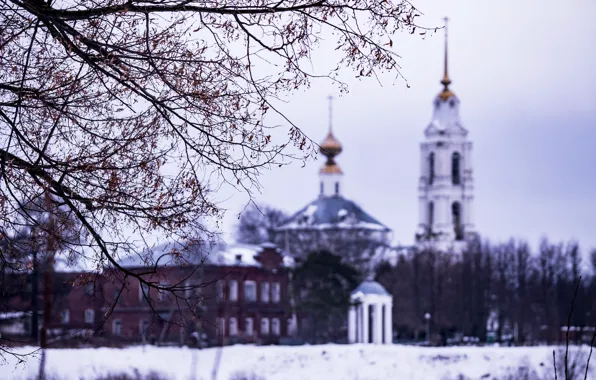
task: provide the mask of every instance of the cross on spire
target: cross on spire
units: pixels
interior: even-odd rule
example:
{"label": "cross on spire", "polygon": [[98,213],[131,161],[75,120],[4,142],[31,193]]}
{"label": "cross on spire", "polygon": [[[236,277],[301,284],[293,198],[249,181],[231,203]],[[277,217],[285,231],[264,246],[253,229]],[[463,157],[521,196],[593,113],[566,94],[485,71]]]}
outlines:
{"label": "cross on spire", "polygon": [[328,113],[329,113],[328,117],[329,129],[329,133],[333,132],[332,131],[332,104],[333,96],[329,95],[328,98],[329,103],[328,108]]}
{"label": "cross on spire", "polygon": [[448,17],[443,18],[445,24],[444,28],[445,30],[445,38],[444,45],[445,43],[444,60],[444,76],[440,83],[444,85],[444,86],[446,90],[451,82],[450,78],[449,80],[448,69],[448,27],[447,29],[448,21]]}

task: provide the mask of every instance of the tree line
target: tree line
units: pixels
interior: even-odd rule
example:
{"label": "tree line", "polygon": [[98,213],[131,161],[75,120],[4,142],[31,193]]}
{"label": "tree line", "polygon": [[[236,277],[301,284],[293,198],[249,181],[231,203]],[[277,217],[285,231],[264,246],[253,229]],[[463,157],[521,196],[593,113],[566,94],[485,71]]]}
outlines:
{"label": "tree line", "polygon": [[[394,324],[398,339],[407,340],[420,338],[424,333],[427,322],[424,318],[425,313],[430,313],[431,337],[443,341],[457,333],[483,341],[492,333],[496,341],[511,341],[516,344],[555,343],[564,338],[568,326],[572,330],[593,327],[596,322],[596,278],[593,273],[596,268],[596,250],[591,252],[589,263],[585,263],[578,242],[554,243],[543,237],[536,251],[532,251],[526,241],[512,239],[506,243],[472,242],[462,254],[435,251],[428,249],[398,255],[394,263],[386,261],[379,264],[376,269],[377,280],[385,286],[394,298]],[[581,339],[581,335],[575,334],[577,340]]]}

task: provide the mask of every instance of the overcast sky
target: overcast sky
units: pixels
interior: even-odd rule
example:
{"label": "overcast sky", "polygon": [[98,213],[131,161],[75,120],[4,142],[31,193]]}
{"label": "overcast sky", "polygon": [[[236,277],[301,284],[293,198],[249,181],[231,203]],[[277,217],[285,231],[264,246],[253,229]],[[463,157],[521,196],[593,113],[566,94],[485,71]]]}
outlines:
{"label": "overcast sky", "polygon": [[[554,240],[578,239],[584,250],[596,246],[596,47],[596,1],[513,0],[487,1],[468,0],[412,1],[424,14],[419,23],[429,26],[441,26],[444,15],[449,17],[449,60],[452,89],[461,101],[461,117],[474,145],[473,156],[475,187],[475,222],[479,233],[492,240],[502,240],[512,236],[529,240],[534,245],[543,234]],[[310,137],[319,143],[327,133],[327,95],[334,94],[334,132],[345,149],[337,159],[344,172],[344,195],[358,203],[369,213],[394,230],[395,243],[412,244],[417,222],[417,188],[419,172],[419,144],[431,117],[433,97],[441,90],[443,31],[423,39],[416,35],[399,34],[394,37],[394,49],[401,57],[402,72],[412,88],[391,76],[382,77],[382,86],[375,79],[357,80],[349,70],[342,77],[350,86],[349,94],[338,97],[338,91],[326,81],[314,82],[310,90],[293,93],[283,111]],[[264,189],[256,200],[293,213],[318,196],[318,171],[323,162],[320,158],[302,168],[300,163],[267,172],[260,178]],[[236,194],[222,204],[228,211],[222,227],[229,237],[246,198],[244,194]],[[313,57],[314,68],[330,59],[329,49],[321,48]]]}

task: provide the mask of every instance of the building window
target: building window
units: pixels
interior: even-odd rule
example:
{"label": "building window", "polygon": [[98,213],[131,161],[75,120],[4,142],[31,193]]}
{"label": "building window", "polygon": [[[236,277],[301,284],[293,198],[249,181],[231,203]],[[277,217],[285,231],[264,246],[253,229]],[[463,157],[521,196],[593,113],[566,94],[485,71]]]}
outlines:
{"label": "building window", "polygon": [[269,333],[269,319],[267,318],[261,318],[261,335],[268,335]]}
{"label": "building window", "polygon": [[463,231],[461,223],[461,206],[459,202],[454,202],[452,205],[452,216],[454,228],[455,236],[456,240],[462,240],[463,238]]}
{"label": "building window", "polygon": [[95,314],[93,309],[86,309],[84,313],[84,322],[87,324],[93,324],[95,319]]}
{"label": "building window", "polygon": [[336,182],[335,185],[335,194],[338,195],[339,195],[339,182]]}
{"label": "building window", "polygon": [[[158,299],[159,301],[163,301],[166,297],[166,290],[160,289],[158,291]],[[160,287],[167,287],[170,285],[166,282],[162,282],[161,284],[160,282]]]}
{"label": "building window", "polygon": [[287,335],[290,336],[294,335],[296,326],[295,327],[294,319],[292,318],[288,318],[287,323]]}
{"label": "building window", "polygon": [[431,230],[434,223],[434,204],[433,202],[429,202],[428,205],[428,226]]}
{"label": "building window", "polygon": [[455,185],[459,185],[461,181],[460,174],[460,155],[457,151],[452,154],[452,183]]}
{"label": "building window", "polygon": [[320,194],[323,195],[324,193],[324,183],[322,182],[320,182]]}
{"label": "building window", "polygon": [[219,336],[225,336],[225,330],[226,322],[225,318],[218,318],[216,328],[218,337]]}
{"label": "building window", "polygon": [[255,281],[245,281],[244,284],[244,297],[246,302],[256,302],[257,298],[256,285]]}
{"label": "building window", "polygon": [[216,283],[216,299],[219,303],[220,302],[224,300],[224,284],[223,280],[218,280]]}
{"label": "building window", "polygon": [[434,181],[435,173],[435,156],[434,152],[431,152],[429,155],[428,162],[429,160],[429,184],[432,185]]}
{"label": "building window", "polygon": [[279,318],[273,318],[271,322],[271,326],[272,332],[273,335],[278,336],[280,335],[280,322]]}
{"label": "building window", "polygon": [[230,280],[229,283],[229,300],[232,301],[237,301],[238,297],[238,284],[236,280]]}
{"label": "building window", "polygon": [[139,301],[148,300],[149,298],[149,285],[146,283],[140,283],[139,292]]}
{"label": "building window", "polygon": [[272,296],[272,302],[275,303],[279,303],[280,301],[280,283],[276,282],[274,282],[271,284]]}
{"label": "building window", "polygon": [[269,283],[267,282],[262,282],[261,285],[261,302],[266,303],[270,302],[269,301]]}
{"label": "building window", "polygon": [[93,296],[94,294],[95,287],[93,282],[90,282],[85,284],[85,294],[88,296]]}
{"label": "building window", "polygon": [[62,311],[61,316],[61,323],[64,324],[68,324],[70,321],[70,313],[68,309],[66,309]]}
{"label": "building window", "polygon": [[254,329],[253,323],[253,319],[251,318],[246,318],[245,321],[245,335],[247,336],[251,336],[254,334],[253,327]]}
{"label": "building window", "polygon": [[143,341],[146,341],[147,335],[149,328],[150,324],[148,320],[141,320],[139,323],[139,332],[141,336]]}
{"label": "building window", "polygon": [[121,295],[119,290],[115,289],[117,290],[114,290],[114,301],[116,304],[120,303],[121,299]]}
{"label": "building window", "polygon": [[231,317],[229,320],[229,334],[230,336],[234,336],[237,335],[238,328],[237,324],[237,320],[235,317]]}
{"label": "building window", "polygon": [[119,319],[114,319],[112,323],[112,334],[116,336],[120,336],[122,332],[122,321]]}

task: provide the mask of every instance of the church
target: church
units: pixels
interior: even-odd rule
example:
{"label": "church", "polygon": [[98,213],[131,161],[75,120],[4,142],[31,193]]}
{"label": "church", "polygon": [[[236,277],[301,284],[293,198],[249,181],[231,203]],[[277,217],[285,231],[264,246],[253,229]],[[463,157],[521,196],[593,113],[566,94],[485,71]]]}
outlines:
{"label": "church", "polygon": [[424,130],[424,135],[420,145],[420,171],[418,183],[418,218],[413,247],[396,247],[391,245],[393,231],[384,224],[347,197],[342,181],[344,173],[335,158],[345,149],[333,133],[332,125],[331,102],[329,109],[329,128],[327,136],[320,144],[320,153],[327,159],[319,172],[319,193],[317,198],[291,216],[275,230],[276,243],[295,255],[302,256],[320,249],[326,249],[359,268],[367,277],[351,294],[347,331],[349,343],[391,344],[393,334],[393,297],[384,287],[373,279],[375,265],[383,260],[395,263],[396,256],[430,250],[458,254],[465,250],[470,242],[478,237],[473,220],[473,207],[474,195],[472,157],[472,143],[468,138],[469,131],[463,126],[460,115],[460,101],[451,88],[451,81],[448,70],[448,49],[447,28],[445,27],[444,65],[440,91],[433,99],[431,120]]}
{"label": "church", "polygon": [[465,250],[469,241],[477,237],[473,220],[473,196],[472,143],[468,138],[468,130],[463,126],[460,116],[460,101],[450,87],[451,81],[448,72],[448,55],[447,32],[445,27],[444,73],[440,82],[443,88],[435,97],[432,103],[433,109],[431,121],[424,131],[424,137],[420,145],[420,174],[418,184],[418,221],[414,238],[415,245],[410,247],[391,247],[392,230],[347,197],[342,181],[344,173],[335,158],[345,149],[334,134],[332,128],[331,101],[329,108],[329,128],[327,136],[320,144],[320,153],[327,159],[319,172],[319,196],[275,229],[275,242],[282,247],[292,247],[293,252],[311,252],[323,248],[338,252],[350,262],[364,262],[380,260],[398,252],[429,249],[458,253]]}

